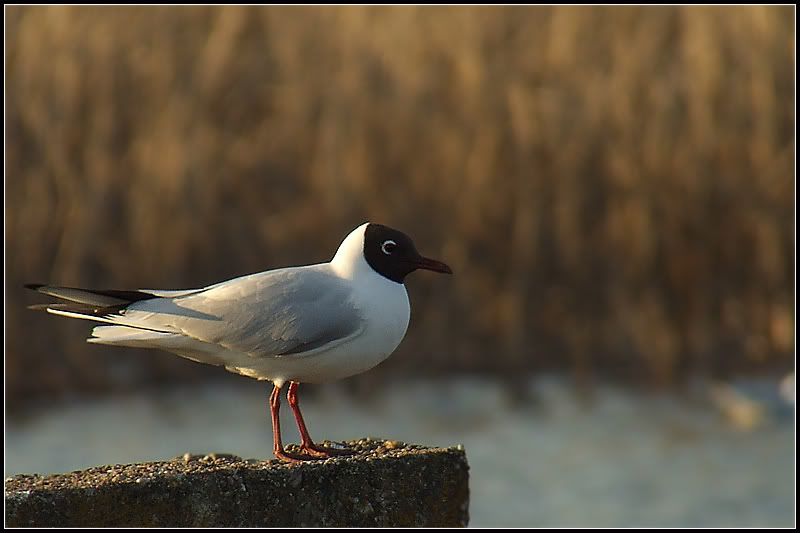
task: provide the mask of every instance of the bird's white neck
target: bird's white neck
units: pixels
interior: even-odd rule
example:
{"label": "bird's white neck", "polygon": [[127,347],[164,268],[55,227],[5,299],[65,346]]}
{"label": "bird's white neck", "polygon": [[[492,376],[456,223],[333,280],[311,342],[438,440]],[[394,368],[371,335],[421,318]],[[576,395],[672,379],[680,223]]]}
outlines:
{"label": "bird's white neck", "polygon": [[366,260],[363,252],[365,231],[369,223],[367,222],[356,228],[343,240],[338,249],[330,264],[333,270],[341,277],[349,279],[353,279],[355,276],[365,272],[373,272]]}

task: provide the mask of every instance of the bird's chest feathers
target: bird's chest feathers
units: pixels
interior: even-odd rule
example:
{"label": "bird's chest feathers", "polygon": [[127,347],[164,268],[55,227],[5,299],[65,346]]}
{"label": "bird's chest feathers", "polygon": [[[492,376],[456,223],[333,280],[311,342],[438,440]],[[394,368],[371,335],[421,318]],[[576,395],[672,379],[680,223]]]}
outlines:
{"label": "bird's chest feathers", "polygon": [[389,356],[403,339],[409,323],[410,313],[410,307],[407,293],[404,285],[380,278],[360,286],[355,292],[354,296],[356,305],[362,315],[364,331],[359,337],[361,348],[376,355]]}

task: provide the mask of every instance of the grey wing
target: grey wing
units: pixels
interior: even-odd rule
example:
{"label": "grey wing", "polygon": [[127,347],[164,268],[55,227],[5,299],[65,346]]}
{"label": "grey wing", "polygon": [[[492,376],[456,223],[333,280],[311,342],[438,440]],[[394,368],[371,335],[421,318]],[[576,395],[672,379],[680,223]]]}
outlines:
{"label": "grey wing", "polygon": [[345,281],[318,268],[304,267],[271,271],[240,278],[212,286],[200,292],[155,303],[142,302],[129,307],[128,320],[138,318],[146,323],[161,322],[164,328],[208,343],[212,343],[255,356],[302,356],[334,345],[358,335],[362,330],[362,318],[351,297],[351,290]]}

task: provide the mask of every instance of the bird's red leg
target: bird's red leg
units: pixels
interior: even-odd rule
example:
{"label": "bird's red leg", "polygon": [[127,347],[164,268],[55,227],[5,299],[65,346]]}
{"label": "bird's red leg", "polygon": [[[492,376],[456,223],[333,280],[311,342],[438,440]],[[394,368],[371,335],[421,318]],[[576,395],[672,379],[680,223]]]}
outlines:
{"label": "bird's red leg", "polygon": [[350,453],[350,451],[319,446],[314,443],[309,434],[299,408],[299,402],[297,392],[299,382],[290,382],[287,394],[287,399],[293,411],[301,438],[301,449],[305,452],[316,457],[326,458],[336,455],[345,455]]}
{"label": "bird's red leg", "polygon": [[280,406],[280,395],[281,387],[275,384],[269,400],[273,430],[274,450],[274,454],[278,459],[289,462],[299,462],[307,459],[302,456],[288,453],[283,448],[280,429],[280,420],[279,416]]}

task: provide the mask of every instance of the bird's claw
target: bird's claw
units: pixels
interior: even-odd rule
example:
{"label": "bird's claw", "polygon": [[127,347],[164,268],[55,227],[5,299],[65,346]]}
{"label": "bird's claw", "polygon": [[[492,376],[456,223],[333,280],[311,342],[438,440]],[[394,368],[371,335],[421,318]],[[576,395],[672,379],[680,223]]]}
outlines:
{"label": "bird's claw", "polygon": [[302,451],[316,458],[321,458],[321,459],[339,456],[351,455],[353,453],[351,450],[321,446],[311,443],[300,446]]}
{"label": "bird's claw", "polygon": [[274,454],[277,459],[284,462],[289,463],[298,463],[316,459],[316,458],[301,454],[292,453],[281,449],[282,450],[274,450]]}

